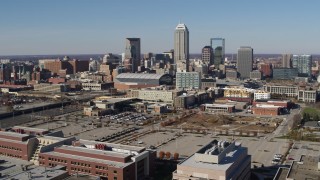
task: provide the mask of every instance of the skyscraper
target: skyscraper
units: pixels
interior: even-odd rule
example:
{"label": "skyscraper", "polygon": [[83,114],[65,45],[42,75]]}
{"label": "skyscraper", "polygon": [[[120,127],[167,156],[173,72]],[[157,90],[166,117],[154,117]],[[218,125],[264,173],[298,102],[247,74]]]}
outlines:
{"label": "skyscraper", "polygon": [[175,30],[174,35],[174,64],[176,64],[176,67],[177,71],[188,71],[189,67],[189,32],[187,26],[184,24],[178,24]]}
{"label": "skyscraper", "polygon": [[208,66],[213,65],[214,56],[212,47],[210,46],[205,46],[204,48],[203,46],[202,53],[202,61],[206,63]]}
{"label": "skyscraper", "polygon": [[298,70],[298,75],[301,76],[310,76],[311,74],[312,60],[312,56],[310,55],[293,55],[292,62],[292,64],[293,68],[297,68]]}
{"label": "skyscraper", "polygon": [[223,38],[211,38],[210,41],[211,46],[213,50],[214,56],[214,64],[216,69],[218,69],[220,64],[223,64],[225,56],[225,39]]}
{"label": "skyscraper", "polygon": [[292,54],[283,54],[282,57],[282,67],[285,68],[291,68],[292,66]]}
{"label": "skyscraper", "polygon": [[131,61],[132,67],[131,71],[134,72],[136,72],[138,70],[138,66],[140,66],[140,62],[141,60],[140,55],[141,57],[141,51],[140,38],[126,38],[125,58],[126,59],[130,59]]}
{"label": "skyscraper", "polygon": [[252,71],[253,67],[253,49],[250,47],[243,46],[238,49],[237,62],[237,70],[239,73],[241,78],[250,78],[250,72]]}

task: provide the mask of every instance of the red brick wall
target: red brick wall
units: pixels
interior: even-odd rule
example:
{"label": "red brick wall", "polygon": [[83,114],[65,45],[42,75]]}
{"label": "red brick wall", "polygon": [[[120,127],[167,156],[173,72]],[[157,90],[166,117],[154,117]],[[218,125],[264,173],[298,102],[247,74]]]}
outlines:
{"label": "red brick wall", "polygon": [[21,159],[25,160],[29,160],[28,157],[28,149],[27,144],[23,144],[11,142],[8,142],[0,140],[0,155],[12,157]]}
{"label": "red brick wall", "polygon": [[253,114],[260,115],[270,115],[275,116],[279,115],[279,109],[277,108],[265,108],[253,107],[252,110]]}

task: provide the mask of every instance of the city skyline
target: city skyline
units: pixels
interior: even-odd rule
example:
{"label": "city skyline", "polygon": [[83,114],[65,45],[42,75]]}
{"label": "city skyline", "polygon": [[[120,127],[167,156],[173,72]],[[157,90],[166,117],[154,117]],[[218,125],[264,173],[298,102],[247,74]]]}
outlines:
{"label": "city skyline", "polygon": [[236,2],[229,1],[225,2],[213,1],[205,1],[199,4],[192,1],[185,2],[181,0],[173,1],[165,0],[160,2],[138,1],[140,2],[122,1],[113,2],[76,0],[64,1],[42,2],[38,0],[32,0],[25,2],[13,0],[1,2],[0,15],[5,18],[0,19],[2,26],[0,37],[1,41],[0,50],[0,55],[33,55],[56,54],[86,54],[121,53],[125,51],[123,45],[127,37],[136,37],[141,39],[141,53],[152,52],[157,53],[173,49],[173,32],[179,21],[187,25],[190,32],[190,53],[200,53],[203,47],[210,44],[210,38],[217,37],[224,37],[226,41],[226,53],[236,53],[239,46],[250,46],[254,48],[256,53],[277,54],[289,53],[294,54],[320,54],[316,44],[320,39],[317,34],[320,28],[316,23],[319,14],[316,8],[320,2],[314,1],[307,3],[300,1],[284,1],[252,2],[248,1]]}

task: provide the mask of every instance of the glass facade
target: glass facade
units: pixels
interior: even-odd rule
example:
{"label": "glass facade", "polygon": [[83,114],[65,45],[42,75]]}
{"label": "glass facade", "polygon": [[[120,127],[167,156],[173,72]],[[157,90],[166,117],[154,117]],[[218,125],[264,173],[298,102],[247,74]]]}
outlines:
{"label": "glass facade", "polygon": [[214,56],[214,64],[217,70],[219,67],[219,65],[224,63],[225,53],[225,39],[223,38],[211,38],[210,43],[211,46],[213,50]]}

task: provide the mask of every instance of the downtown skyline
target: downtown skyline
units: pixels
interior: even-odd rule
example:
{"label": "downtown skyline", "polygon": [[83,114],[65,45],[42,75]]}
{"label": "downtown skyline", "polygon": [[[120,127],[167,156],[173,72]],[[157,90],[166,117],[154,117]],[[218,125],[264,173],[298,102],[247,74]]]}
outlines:
{"label": "downtown skyline", "polygon": [[257,54],[262,53],[267,53],[320,54],[317,44],[320,40],[318,33],[320,29],[320,25],[316,24],[318,15],[317,8],[320,3],[316,1],[305,3],[301,1],[285,1],[279,2],[274,0],[266,2],[252,2],[248,1],[236,2],[230,1],[224,2],[203,0],[198,2],[177,0],[172,2],[168,0],[152,2],[143,0],[138,2],[124,1],[116,1],[118,2],[73,0],[67,1],[42,2],[38,0],[31,0],[27,2],[13,0],[13,1],[1,1],[0,11],[2,27],[0,31],[0,55],[26,55],[49,54],[80,54],[121,53],[125,51],[125,39],[133,37],[141,39],[141,53],[153,52],[157,53],[174,49],[174,30],[179,21],[187,25],[190,32],[190,53],[200,53],[203,47],[210,44],[210,38],[219,37],[225,38],[226,53],[236,53],[240,46],[251,46]]}

